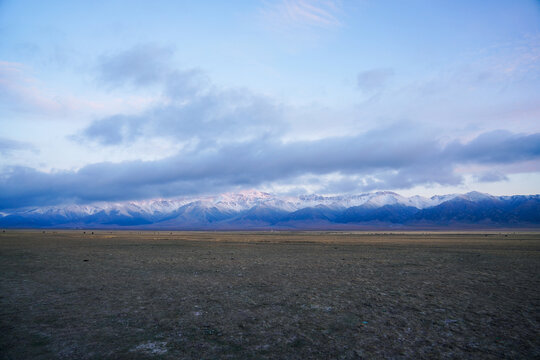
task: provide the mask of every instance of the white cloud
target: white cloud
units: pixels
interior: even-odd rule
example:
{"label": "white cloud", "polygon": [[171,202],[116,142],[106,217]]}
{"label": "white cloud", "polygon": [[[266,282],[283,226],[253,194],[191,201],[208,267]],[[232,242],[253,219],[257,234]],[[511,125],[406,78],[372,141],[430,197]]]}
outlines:
{"label": "white cloud", "polygon": [[277,25],[286,26],[303,26],[326,27],[334,27],[343,25],[340,19],[342,11],[341,2],[329,0],[283,0],[277,3],[265,3],[262,12],[264,16]]}

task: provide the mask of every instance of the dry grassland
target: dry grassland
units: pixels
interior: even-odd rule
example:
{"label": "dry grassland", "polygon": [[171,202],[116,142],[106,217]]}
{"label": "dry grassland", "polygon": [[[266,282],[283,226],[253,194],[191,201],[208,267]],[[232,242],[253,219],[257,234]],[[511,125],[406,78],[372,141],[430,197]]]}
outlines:
{"label": "dry grassland", "polygon": [[519,359],[540,358],[540,233],[407,233],[403,234],[363,233],[302,233],[280,232],[252,233],[166,232],[50,231],[7,231],[0,233],[0,359],[355,359],[360,358],[429,359],[438,358],[475,359],[506,358]]}

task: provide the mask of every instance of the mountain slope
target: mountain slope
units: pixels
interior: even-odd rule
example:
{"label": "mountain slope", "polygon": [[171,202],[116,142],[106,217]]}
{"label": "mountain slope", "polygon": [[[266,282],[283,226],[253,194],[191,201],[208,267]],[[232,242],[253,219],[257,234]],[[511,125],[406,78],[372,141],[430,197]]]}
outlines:
{"label": "mountain slope", "polygon": [[194,198],[165,199],[112,203],[99,203],[84,205],[55,206],[6,210],[0,213],[0,226],[12,228],[22,227],[37,228],[57,227],[62,228],[138,228],[193,229],[354,229],[371,227],[400,226],[404,228],[434,227],[445,228],[464,226],[469,227],[517,227],[540,228],[540,195],[495,196],[476,192],[438,196],[427,198],[419,196],[407,197],[391,192],[380,192],[341,196],[326,196],[314,195],[294,197],[282,197],[256,191],[249,191]]}

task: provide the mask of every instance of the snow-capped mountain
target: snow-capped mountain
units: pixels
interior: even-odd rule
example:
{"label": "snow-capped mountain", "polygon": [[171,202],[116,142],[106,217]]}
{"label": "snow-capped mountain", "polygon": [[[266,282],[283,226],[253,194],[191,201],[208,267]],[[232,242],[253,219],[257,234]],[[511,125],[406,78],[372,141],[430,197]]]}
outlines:
{"label": "snow-capped mountain", "polygon": [[0,215],[0,227],[50,227],[77,228],[81,227],[191,229],[265,229],[269,228],[290,229],[336,229],[382,227],[430,227],[473,226],[485,227],[510,226],[535,228],[540,226],[540,195],[495,196],[477,192],[463,194],[439,195],[428,198],[420,196],[407,197],[388,191],[352,195],[332,196],[311,195],[293,196],[279,196],[254,190],[242,192],[207,196],[108,203],[104,202],[91,204],[41,207],[4,210]]}
{"label": "snow-capped mountain", "polygon": [[393,192],[385,191],[368,193],[357,195],[333,196],[328,197],[315,195],[305,196],[298,197],[302,202],[303,207],[323,205],[333,208],[347,208],[355,206],[362,206],[379,207],[387,205],[395,205],[397,204],[414,207],[420,209],[437,205],[441,202],[450,199],[458,195],[448,195],[445,197],[436,197],[428,198],[416,195],[408,198]]}

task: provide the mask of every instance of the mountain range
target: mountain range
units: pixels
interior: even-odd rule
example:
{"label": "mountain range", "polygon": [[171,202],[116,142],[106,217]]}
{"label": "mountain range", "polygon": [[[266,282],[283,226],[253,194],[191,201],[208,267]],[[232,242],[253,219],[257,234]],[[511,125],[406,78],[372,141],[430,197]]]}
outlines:
{"label": "mountain range", "polygon": [[464,194],[439,195],[427,198],[420,196],[405,197],[389,191],[340,196],[303,195],[295,197],[289,196],[279,196],[257,191],[248,191],[209,196],[93,204],[37,207],[28,207],[0,212],[0,228],[106,228],[188,230],[261,230],[276,229],[289,230],[420,229],[441,229],[540,228],[540,195],[493,196],[485,193],[471,192]]}

